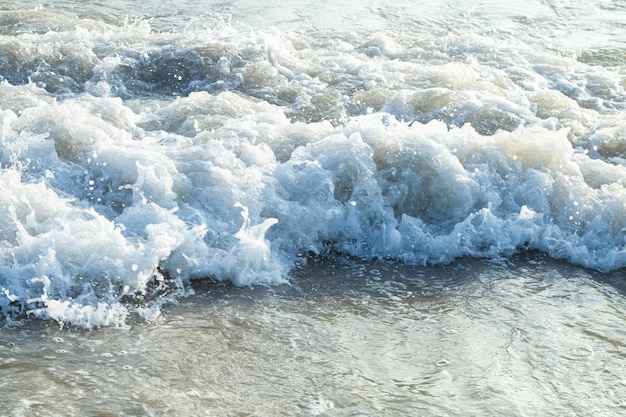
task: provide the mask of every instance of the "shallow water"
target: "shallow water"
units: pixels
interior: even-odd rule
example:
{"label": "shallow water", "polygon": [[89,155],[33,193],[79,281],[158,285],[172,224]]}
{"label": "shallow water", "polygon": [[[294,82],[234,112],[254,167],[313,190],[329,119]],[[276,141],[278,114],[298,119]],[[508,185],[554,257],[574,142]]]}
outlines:
{"label": "shallow water", "polygon": [[193,294],[178,305],[165,307],[161,319],[149,324],[139,322],[122,329],[105,328],[88,331],[41,322],[14,324],[0,329],[0,408],[9,416],[166,415],[274,416],[278,415],[377,416],[417,415],[430,416],[507,415],[511,416],[622,415],[626,409],[625,294],[624,273],[600,274],[535,255],[498,262],[463,260],[448,266],[421,268],[349,260],[319,261],[293,272],[292,286],[241,288],[218,284],[197,284]]}
{"label": "shallow water", "polygon": [[498,259],[526,248],[604,272],[626,267],[626,124],[626,85],[621,18],[626,12],[621,4],[602,2],[535,1],[526,7],[490,2],[418,2],[414,4],[302,2],[287,5],[241,2],[148,3],[141,11],[125,0],[104,4],[66,1],[53,4],[19,1],[0,9],[0,238],[0,314],[11,317],[31,316],[84,326],[119,325],[135,313],[150,321],[169,293],[183,294],[190,280],[211,279],[242,285],[286,283],[289,270],[310,254],[321,256],[338,253],[366,260],[386,258],[416,266],[443,263],[467,256]]}
{"label": "shallow water", "polygon": [[625,339],[626,188],[626,4],[618,1],[536,0],[524,3],[485,1],[224,2],[197,0],[184,3],[116,0],[97,2],[17,0],[0,6],[0,416],[154,415],[509,416],[621,415],[626,413]]}

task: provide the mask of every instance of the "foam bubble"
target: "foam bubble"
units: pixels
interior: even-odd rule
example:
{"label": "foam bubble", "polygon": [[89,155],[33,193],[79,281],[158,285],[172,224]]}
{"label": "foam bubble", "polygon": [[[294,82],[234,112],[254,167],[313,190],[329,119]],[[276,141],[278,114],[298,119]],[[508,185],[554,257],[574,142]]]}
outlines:
{"label": "foam bubble", "polygon": [[29,314],[90,327],[120,323],[130,314],[156,319],[167,294],[184,294],[191,279],[216,279],[244,285],[285,283],[288,269],[304,254],[344,254],[369,259],[391,258],[414,264],[446,262],[462,256],[500,257],[528,247],[602,271],[626,266],[624,164],[623,75],[541,47],[528,40],[491,37],[457,31],[435,38],[393,28],[382,32],[377,29],[324,31],[318,28],[245,30],[224,22],[207,27],[191,26],[179,31],[155,31],[146,20],[114,24],[44,10],[36,13],[6,11],[16,24],[2,39],[0,78],[0,307],[2,314]]}

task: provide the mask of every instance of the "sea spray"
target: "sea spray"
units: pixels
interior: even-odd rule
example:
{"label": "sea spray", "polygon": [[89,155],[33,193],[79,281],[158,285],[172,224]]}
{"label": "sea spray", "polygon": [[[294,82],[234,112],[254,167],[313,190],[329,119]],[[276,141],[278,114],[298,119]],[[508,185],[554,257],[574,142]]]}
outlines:
{"label": "sea spray", "polygon": [[445,263],[464,256],[500,258],[527,248],[605,272],[626,266],[625,244],[624,83],[618,55],[609,51],[606,66],[598,65],[598,55],[555,53],[531,36],[519,38],[500,28],[496,35],[448,30],[444,36],[433,36],[428,25],[417,27],[400,18],[395,29],[326,30],[315,26],[296,30],[277,27],[252,30],[218,18],[166,30],[155,30],[156,21],[86,17],[44,7],[36,10],[2,10],[0,46],[0,209],[0,314],[35,316],[86,326],[121,324],[130,313],[155,318],[164,299],[186,292],[192,280],[219,280],[240,285],[287,283],[290,268],[309,257],[351,256],[367,260],[394,260],[416,265]]}

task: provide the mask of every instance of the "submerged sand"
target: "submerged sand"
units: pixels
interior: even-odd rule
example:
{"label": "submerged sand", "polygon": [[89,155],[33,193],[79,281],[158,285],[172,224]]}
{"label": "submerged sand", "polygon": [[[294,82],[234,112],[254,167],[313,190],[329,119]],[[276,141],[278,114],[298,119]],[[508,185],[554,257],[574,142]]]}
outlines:
{"label": "submerged sand", "polygon": [[6,323],[0,331],[0,414],[10,416],[158,415],[285,416],[509,415],[514,416],[581,415],[619,415],[626,410],[626,331],[626,305],[623,272],[600,274],[532,254],[499,263],[467,260],[440,267],[414,267],[381,263],[361,263],[350,260],[315,261],[292,272],[291,286],[242,288],[198,282],[193,295],[165,308],[155,323],[131,322],[127,328],[75,329],[48,322]]}

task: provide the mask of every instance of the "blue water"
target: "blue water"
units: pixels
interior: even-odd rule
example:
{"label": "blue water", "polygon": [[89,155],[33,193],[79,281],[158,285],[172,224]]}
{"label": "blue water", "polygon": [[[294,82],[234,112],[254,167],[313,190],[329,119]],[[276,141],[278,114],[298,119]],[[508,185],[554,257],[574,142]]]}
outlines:
{"label": "blue water", "polygon": [[[1,31],[2,203],[0,270],[0,310],[8,316],[28,315],[86,326],[118,324],[134,311],[124,300],[153,298],[153,293],[183,292],[192,279],[210,279],[242,285],[284,283],[289,270],[310,256],[351,255],[365,260],[392,259],[415,265],[438,264],[466,256],[500,258],[527,248],[604,272],[625,266],[623,117],[625,98],[619,19],[625,12],[619,4],[536,3],[526,8],[489,4],[383,5],[376,2],[358,5],[300,4],[278,9],[260,4],[150,4],[140,11],[123,1],[105,5],[64,2],[53,5],[24,3],[3,7]],[[593,46],[580,36],[582,32],[595,32]],[[141,302],[147,319],[155,306]]]}
{"label": "blue water", "polygon": [[624,405],[623,269],[626,265],[626,54],[626,5],[618,1],[445,2],[249,2],[232,2],[14,2],[0,6],[0,388],[5,415],[54,415],[53,404],[64,404],[68,415],[91,415],[110,410],[112,415],[402,415],[619,415]]}

